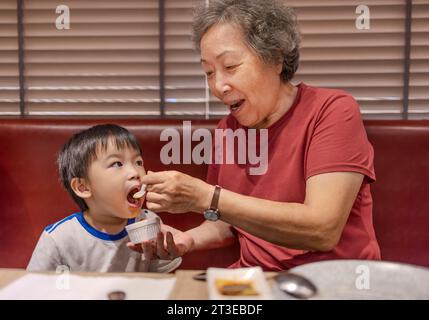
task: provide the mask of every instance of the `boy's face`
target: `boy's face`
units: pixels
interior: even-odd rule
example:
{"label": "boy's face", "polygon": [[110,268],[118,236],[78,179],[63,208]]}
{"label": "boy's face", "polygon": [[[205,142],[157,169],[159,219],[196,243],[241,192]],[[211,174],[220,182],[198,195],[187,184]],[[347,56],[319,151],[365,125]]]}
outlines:
{"label": "boy's face", "polygon": [[141,178],[146,175],[141,154],[136,150],[126,147],[122,150],[118,150],[113,141],[109,141],[106,151],[99,147],[97,153],[97,157],[91,164],[88,171],[87,185],[91,194],[90,198],[85,199],[89,207],[92,214],[98,214],[111,216],[126,219],[136,217],[139,213],[145,197],[137,200],[132,197],[141,187]]}

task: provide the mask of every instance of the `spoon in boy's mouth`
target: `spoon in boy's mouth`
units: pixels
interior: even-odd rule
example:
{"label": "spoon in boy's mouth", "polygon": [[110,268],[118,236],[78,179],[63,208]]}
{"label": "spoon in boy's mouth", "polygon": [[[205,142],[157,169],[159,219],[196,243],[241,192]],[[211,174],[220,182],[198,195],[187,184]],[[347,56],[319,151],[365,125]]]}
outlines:
{"label": "spoon in boy's mouth", "polygon": [[140,191],[139,191],[133,195],[133,198],[136,199],[141,198],[145,195],[146,191],[146,186],[144,183],[141,187]]}

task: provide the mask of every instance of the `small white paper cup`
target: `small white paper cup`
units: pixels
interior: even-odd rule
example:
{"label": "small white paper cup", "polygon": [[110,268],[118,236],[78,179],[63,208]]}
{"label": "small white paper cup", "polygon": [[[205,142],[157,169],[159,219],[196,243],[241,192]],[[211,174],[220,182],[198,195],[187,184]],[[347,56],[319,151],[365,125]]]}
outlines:
{"label": "small white paper cup", "polygon": [[138,244],[143,242],[152,240],[156,239],[157,235],[160,231],[160,219],[156,217],[157,218],[151,218],[147,219],[128,225],[125,227],[131,240],[134,244]]}

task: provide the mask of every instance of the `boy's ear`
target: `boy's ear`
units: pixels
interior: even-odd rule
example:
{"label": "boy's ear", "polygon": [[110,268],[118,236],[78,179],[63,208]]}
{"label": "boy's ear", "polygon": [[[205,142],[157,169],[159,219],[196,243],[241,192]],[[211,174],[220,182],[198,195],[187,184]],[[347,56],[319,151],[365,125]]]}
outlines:
{"label": "boy's ear", "polygon": [[81,198],[85,198],[84,199],[91,197],[91,191],[85,179],[81,178],[72,178],[71,182],[70,183],[71,187],[75,194]]}

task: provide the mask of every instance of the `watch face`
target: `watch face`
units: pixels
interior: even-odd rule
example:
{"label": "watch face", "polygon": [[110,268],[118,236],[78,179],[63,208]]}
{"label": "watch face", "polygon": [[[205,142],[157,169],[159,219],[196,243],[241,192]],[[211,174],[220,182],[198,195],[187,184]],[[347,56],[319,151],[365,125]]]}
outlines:
{"label": "watch face", "polygon": [[212,221],[215,221],[219,219],[219,214],[217,210],[209,209],[205,211],[204,214],[205,219]]}

